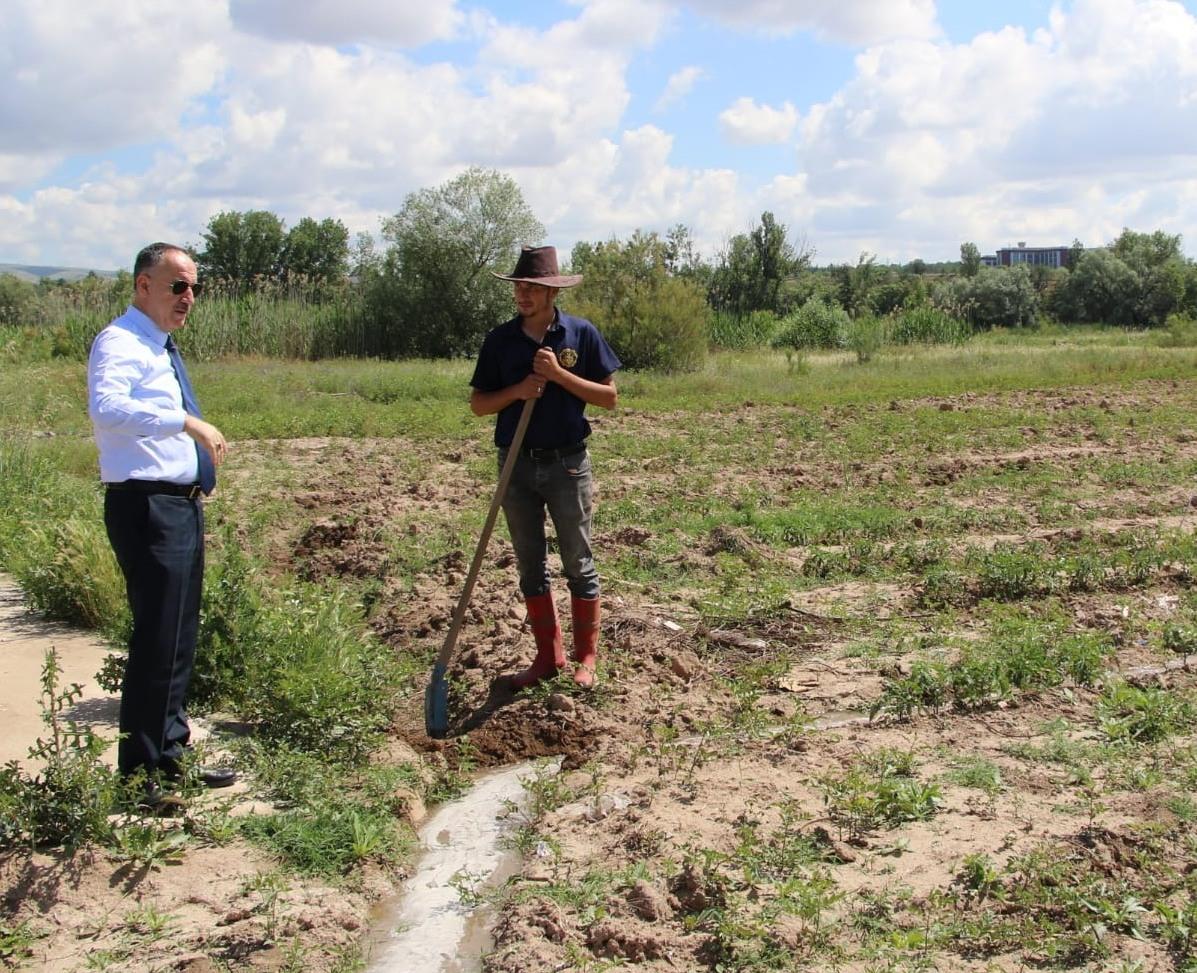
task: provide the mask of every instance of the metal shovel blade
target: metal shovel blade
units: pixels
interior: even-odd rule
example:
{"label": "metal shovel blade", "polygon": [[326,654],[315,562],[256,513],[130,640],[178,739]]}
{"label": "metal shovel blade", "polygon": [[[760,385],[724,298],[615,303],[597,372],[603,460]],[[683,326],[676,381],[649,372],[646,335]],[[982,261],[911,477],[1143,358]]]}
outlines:
{"label": "metal shovel blade", "polygon": [[448,732],[448,694],[449,688],[445,677],[446,665],[437,663],[433,668],[430,680],[425,692],[425,712],[426,732],[429,737],[435,739],[444,739]]}

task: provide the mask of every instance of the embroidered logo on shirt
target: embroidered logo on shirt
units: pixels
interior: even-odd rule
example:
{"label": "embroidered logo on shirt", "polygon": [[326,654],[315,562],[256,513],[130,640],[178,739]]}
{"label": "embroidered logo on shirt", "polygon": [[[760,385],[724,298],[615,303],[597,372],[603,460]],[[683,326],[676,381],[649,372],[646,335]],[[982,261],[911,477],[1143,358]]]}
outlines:
{"label": "embroidered logo on shirt", "polygon": [[568,347],[564,347],[558,353],[558,358],[561,365],[566,368],[571,368],[577,364],[578,358],[577,352],[574,348]]}

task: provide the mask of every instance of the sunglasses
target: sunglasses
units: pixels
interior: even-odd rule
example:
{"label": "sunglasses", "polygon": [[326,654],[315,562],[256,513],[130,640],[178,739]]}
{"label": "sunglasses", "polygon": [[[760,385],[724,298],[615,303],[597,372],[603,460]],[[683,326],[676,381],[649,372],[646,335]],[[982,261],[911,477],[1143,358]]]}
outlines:
{"label": "sunglasses", "polygon": [[177,296],[183,294],[189,287],[195,299],[199,297],[203,288],[203,283],[198,281],[193,283],[180,279],[171,282],[170,287],[172,294]]}

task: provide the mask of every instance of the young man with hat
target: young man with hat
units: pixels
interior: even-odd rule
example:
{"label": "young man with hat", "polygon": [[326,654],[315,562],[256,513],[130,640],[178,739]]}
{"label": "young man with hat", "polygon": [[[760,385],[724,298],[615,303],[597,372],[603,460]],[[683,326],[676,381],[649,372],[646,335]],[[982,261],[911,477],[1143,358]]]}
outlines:
{"label": "young man with hat", "polygon": [[525,400],[537,399],[502,505],[517,559],[519,582],[536,642],[536,658],[529,668],[512,676],[513,685],[520,690],[554,675],[566,665],[561,632],[548,576],[545,510],[552,519],[571,599],[576,683],[584,687],[594,686],[600,616],[600,589],[590,543],[593,489],[587,439],[592,430],[583,413],[588,404],[612,410],[618,401],[614,375],[621,363],[592,322],[560,312],[554,305],[558,290],[580,284],[581,275],[560,275],[554,247],[524,247],[511,275],[493,275],[512,282],[518,316],[490,331],[483,342],[471,383],[470,407],[477,416],[497,415],[494,439],[502,468]]}

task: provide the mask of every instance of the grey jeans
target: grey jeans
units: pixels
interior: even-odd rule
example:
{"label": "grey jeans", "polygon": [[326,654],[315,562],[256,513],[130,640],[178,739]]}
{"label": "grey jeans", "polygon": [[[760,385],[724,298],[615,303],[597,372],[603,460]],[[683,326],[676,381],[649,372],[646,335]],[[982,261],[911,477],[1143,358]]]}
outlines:
{"label": "grey jeans", "polygon": [[[517,458],[502,506],[517,559],[520,587],[524,597],[533,597],[550,591],[545,524],[546,509],[553,522],[564,574],[571,594],[580,598],[596,598],[599,594],[599,583],[590,543],[593,491],[589,453],[584,446],[574,453],[552,458],[533,458],[522,454]],[[500,448],[498,458],[500,470],[505,461],[508,450]]]}

